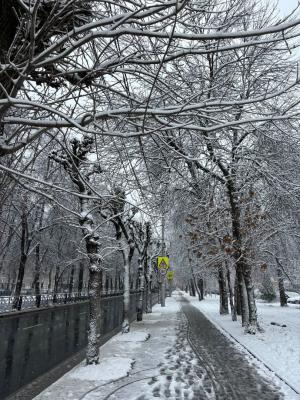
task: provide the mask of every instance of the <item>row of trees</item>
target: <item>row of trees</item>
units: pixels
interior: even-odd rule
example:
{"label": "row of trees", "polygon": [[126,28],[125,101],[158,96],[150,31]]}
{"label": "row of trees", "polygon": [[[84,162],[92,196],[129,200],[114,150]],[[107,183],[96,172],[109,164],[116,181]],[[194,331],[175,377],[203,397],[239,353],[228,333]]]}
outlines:
{"label": "row of trees", "polygon": [[[130,282],[134,256],[141,293],[150,293],[152,261],[159,252],[160,219],[167,216],[174,265],[179,266],[184,254],[190,261],[190,276],[199,278],[200,296],[204,278],[198,270],[216,269],[221,286],[235,279],[237,296],[232,301],[234,316],[240,309],[246,331],[252,333],[258,328],[253,279],[256,265],[274,260],[279,266],[290,251],[289,242],[297,249],[298,165],[298,78],[297,64],[290,54],[298,45],[299,23],[295,13],[280,20],[274,6],[234,0],[224,2],[189,0],[154,1],[150,4],[144,1],[75,1],[1,0],[0,5],[0,23],[4,28],[0,34],[0,162],[1,266],[7,274],[17,258],[20,267],[15,280],[16,300],[20,292],[27,260],[32,262],[36,294],[40,289],[40,275],[43,268],[48,275],[52,265],[61,275],[63,266],[71,266],[68,281],[74,282],[72,266],[79,265],[78,284],[87,276],[90,301],[88,363],[98,363],[97,320],[100,290],[103,285],[103,271],[112,263],[117,265],[113,277],[122,275],[124,291],[124,332],[129,330],[128,309]],[[138,313],[140,320],[143,300],[141,296]]]}

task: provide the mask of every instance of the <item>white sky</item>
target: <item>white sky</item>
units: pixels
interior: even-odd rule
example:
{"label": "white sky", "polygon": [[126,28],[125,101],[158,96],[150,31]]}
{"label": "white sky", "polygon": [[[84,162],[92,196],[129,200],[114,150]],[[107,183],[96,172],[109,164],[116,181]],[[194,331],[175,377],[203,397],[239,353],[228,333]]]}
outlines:
{"label": "white sky", "polygon": [[298,2],[298,0],[278,0],[278,4],[283,14],[286,14],[297,6]]}

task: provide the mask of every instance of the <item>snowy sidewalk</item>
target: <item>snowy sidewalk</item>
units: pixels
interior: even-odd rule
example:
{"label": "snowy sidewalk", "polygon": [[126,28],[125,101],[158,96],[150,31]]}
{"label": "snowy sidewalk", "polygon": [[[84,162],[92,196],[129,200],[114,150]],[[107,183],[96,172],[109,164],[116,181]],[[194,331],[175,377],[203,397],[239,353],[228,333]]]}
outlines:
{"label": "snowy sidewalk", "polygon": [[[256,364],[256,368],[263,376],[267,376],[279,385],[288,400],[300,399],[298,395],[280,380],[279,376],[300,393],[300,306],[291,304],[287,308],[282,308],[278,302],[268,303],[257,301],[258,315],[259,322],[265,332],[254,335],[244,335],[240,322],[233,322],[230,315],[219,315],[219,296],[215,295],[210,296],[206,296],[205,300],[200,302],[197,298],[189,296],[185,292],[184,297],[188,299],[192,305],[199,309],[217,328],[231,340],[238,341],[241,345],[234,343],[239,350],[244,353],[249,362]],[[259,362],[248,353],[246,349],[263,362]],[[275,372],[278,376],[277,378],[268,368]]]}
{"label": "snowy sidewalk", "polygon": [[[264,398],[273,400],[282,398],[275,384],[279,384],[274,377],[262,371],[264,377],[260,378],[255,371],[261,367],[247,363],[245,354],[238,351],[201,313],[184,300],[180,293],[173,293],[172,297],[166,299],[166,308],[158,305],[153,308],[153,314],[145,314],[143,322],[133,323],[130,334],[118,334],[101,347],[101,361],[99,365],[86,367],[83,363],[73,369],[35,398],[37,400],[155,400],[156,398],[174,400],[213,400],[217,398],[222,400],[261,399],[257,394],[262,393]],[[251,373],[253,379],[249,393],[241,392],[241,381]],[[228,385],[234,386],[233,396],[229,397]],[[230,362],[235,370],[233,374],[228,370]],[[243,375],[238,386],[236,380],[238,374]],[[218,352],[214,354],[216,343],[220,345]],[[293,400],[297,398],[285,396],[285,400]],[[226,360],[220,361],[222,357],[222,349]],[[227,363],[232,354],[234,359]],[[190,339],[194,349],[189,344]]]}
{"label": "snowy sidewalk", "polygon": [[199,400],[200,396],[195,398],[193,393],[197,393],[197,388],[203,393],[203,380],[197,376],[197,362],[193,352],[187,342],[186,334],[182,329],[182,313],[180,313],[180,305],[176,300],[176,294],[166,300],[166,307],[155,306],[152,313],[144,315],[144,321],[133,323],[129,334],[118,334],[101,347],[101,361],[99,365],[86,367],[83,363],[73,369],[35,398],[35,400],[92,400],[96,399],[123,400],[136,400],[162,398],[194,399]]}

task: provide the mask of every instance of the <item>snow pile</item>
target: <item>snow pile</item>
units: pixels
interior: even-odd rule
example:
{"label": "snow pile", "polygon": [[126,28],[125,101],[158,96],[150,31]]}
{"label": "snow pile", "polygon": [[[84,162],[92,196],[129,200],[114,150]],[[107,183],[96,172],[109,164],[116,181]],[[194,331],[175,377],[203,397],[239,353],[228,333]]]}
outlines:
{"label": "snow pile", "polygon": [[139,342],[143,342],[149,339],[150,338],[150,334],[148,332],[140,331],[134,331],[124,334],[119,334],[112,339],[111,342],[132,342],[136,343]]}
{"label": "snow pile", "polygon": [[119,357],[113,357],[101,359],[101,363],[97,365],[81,365],[72,370],[69,375],[70,378],[77,379],[85,381],[97,381],[103,383],[119,379],[123,377],[128,375],[135,361],[129,358]]}
{"label": "snow pile", "polygon": [[185,295],[191,301],[192,305],[201,310],[208,318],[212,322],[220,329],[226,332],[243,346],[247,349],[286,382],[300,392],[300,311],[299,306],[290,305],[287,307],[280,307],[280,303],[266,303],[257,301],[258,315],[259,323],[266,332],[253,335],[244,334],[240,322],[232,322],[230,315],[219,315],[219,296],[215,295],[207,296],[204,301],[199,302],[196,298]]}

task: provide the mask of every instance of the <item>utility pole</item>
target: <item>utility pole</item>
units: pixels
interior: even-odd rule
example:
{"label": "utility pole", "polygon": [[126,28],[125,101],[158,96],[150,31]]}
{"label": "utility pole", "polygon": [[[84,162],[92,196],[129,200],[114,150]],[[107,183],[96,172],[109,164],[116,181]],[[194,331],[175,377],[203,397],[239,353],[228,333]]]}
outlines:
{"label": "utility pole", "polygon": [[[160,271],[161,279],[161,307],[165,307],[166,288],[166,278],[164,273],[163,275]],[[162,256],[166,256],[165,234],[165,217],[163,213],[162,218]]]}

